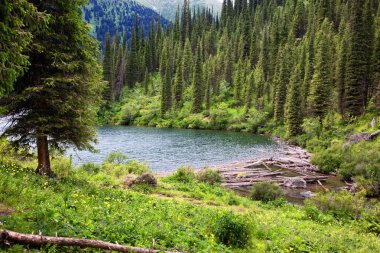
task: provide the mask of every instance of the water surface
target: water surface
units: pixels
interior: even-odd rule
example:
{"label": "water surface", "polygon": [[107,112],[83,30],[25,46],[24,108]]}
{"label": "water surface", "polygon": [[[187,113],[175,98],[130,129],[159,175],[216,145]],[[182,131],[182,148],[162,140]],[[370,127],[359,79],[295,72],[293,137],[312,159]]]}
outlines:
{"label": "water surface", "polygon": [[98,127],[98,138],[99,142],[96,146],[100,153],[94,153],[79,151],[69,150],[67,155],[71,155],[75,164],[79,165],[87,162],[100,163],[112,152],[116,151],[125,153],[131,159],[146,162],[150,168],[158,172],[172,171],[183,165],[190,165],[196,168],[200,168],[209,165],[213,165],[242,160],[276,155],[282,148],[267,137],[255,135],[248,133],[240,133],[224,131],[202,130],[172,129],[164,129],[141,127],[114,126]]}

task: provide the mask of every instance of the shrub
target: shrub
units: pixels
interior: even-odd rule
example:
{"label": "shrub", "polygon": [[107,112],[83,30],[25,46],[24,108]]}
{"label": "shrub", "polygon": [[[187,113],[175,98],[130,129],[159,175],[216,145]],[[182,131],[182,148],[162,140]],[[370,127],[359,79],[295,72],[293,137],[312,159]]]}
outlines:
{"label": "shrub", "polygon": [[67,177],[73,174],[73,168],[71,160],[67,158],[59,156],[60,157],[53,157],[51,160],[51,168],[54,174],[58,177]]}
{"label": "shrub", "polygon": [[284,195],[282,190],[281,187],[275,184],[270,183],[266,182],[261,182],[254,184],[253,188],[252,188],[250,196],[252,200],[259,200],[264,202],[273,201],[280,198]]}
{"label": "shrub", "polygon": [[310,218],[317,221],[325,221],[329,219],[320,212],[323,212],[331,215],[337,219],[362,220],[364,225],[364,229],[369,232],[380,234],[380,203],[376,200],[369,201],[365,197],[363,192],[355,195],[345,191],[338,191],[340,192],[319,193],[316,197],[305,201],[305,208],[307,216]]}
{"label": "shrub", "polygon": [[207,183],[211,185],[219,184],[222,182],[222,178],[218,171],[210,169],[206,169],[199,171],[197,175],[197,179],[201,182]]}
{"label": "shrub", "polygon": [[343,190],[338,192],[320,193],[315,197],[311,199],[306,200],[305,202],[307,206],[311,205],[316,207],[322,211],[330,214],[337,218],[352,219],[360,219],[361,215],[365,208],[366,200],[362,194],[357,194],[355,195]]}
{"label": "shrub", "polygon": [[249,241],[250,235],[249,225],[245,222],[243,218],[232,214],[225,214],[217,220],[214,226],[213,231],[215,235],[219,242],[227,246],[232,246],[242,248],[244,248]]}
{"label": "shrub", "polygon": [[378,140],[377,142],[361,142],[357,144],[352,145],[344,154],[344,161],[341,166],[339,174],[343,179],[348,180],[354,178],[357,183],[361,188],[365,190],[367,195],[372,196],[380,196],[380,143]]}
{"label": "shrub", "polygon": [[96,174],[100,172],[102,168],[100,167],[102,166],[92,163],[86,163],[79,167],[79,170],[82,170],[88,173],[92,174]]}
{"label": "shrub", "polygon": [[183,166],[179,168],[170,178],[175,180],[176,181],[185,183],[189,183],[195,181],[196,179],[196,175],[194,171],[191,167],[188,166],[186,167]]}
{"label": "shrub", "polygon": [[343,162],[342,153],[343,152],[339,145],[335,145],[327,149],[321,150],[313,155],[312,160],[311,158],[312,163],[316,165],[319,169],[321,172],[326,173],[334,172],[338,170],[341,166]]}
{"label": "shrub", "polygon": [[119,164],[124,164],[126,163],[128,158],[124,153],[120,152],[111,152],[105,160],[104,163]]}

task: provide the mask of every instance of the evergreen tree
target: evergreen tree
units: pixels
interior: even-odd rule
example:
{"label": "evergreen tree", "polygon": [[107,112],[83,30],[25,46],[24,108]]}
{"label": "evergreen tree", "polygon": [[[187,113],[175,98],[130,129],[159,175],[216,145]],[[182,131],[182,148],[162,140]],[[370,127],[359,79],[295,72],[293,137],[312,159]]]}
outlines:
{"label": "evergreen tree", "polygon": [[346,92],[345,103],[346,111],[349,116],[357,116],[362,114],[366,105],[369,76],[368,69],[368,57],[371,46],[367,44],[368,42],[368,27],[366,27],[364,13],[365,0],[349,0],[351,16],[349,20],[350,28],[349,48],[347,54],[347,61],[345,78],[346,88]]}
{"label": "evergreen tree", "polygon": [[344,24],[346,23],[342,22],[341,23],[340,28],[340,32],[342,36],[337,46],[338,46],[337,53],[338,56],[336,68],[336,73],[335,78],[337,90],[338,98],[338,109],[341,115],[345,115],[345,97],[346,87],[345,80],[347,56],[348,40],[349,31],[349,27]]}
{"label": "evergreen tree", "polygon": [[169,62],[168,60],[165,65],[165,74],[163,77],[162,87],[161,98],[161,115],[163,118],[166,113],[171,107],[172,96],[171,87],[171,74]]}
{"label": "evergreen tree", "polygon": [[30,64],[25,50],[32,41],[32,33],[35,26],[45,26],[48,21],[48,17],[44,13],[37,11],[34,5],[26,0],[16,0],[12,1],[0,1],[0,50],[0,97],[12,91],[14,82],[27,68]]}
{"label": "evergreen tree", "polygon": [[150,78],[149,74],[148,69],[146,69],[144,77],[144,94],[147,95],[149,91],[149,78]]}
{"label": "evergreen tree", "polygon": [[293,137],[298,135],[302,133],[302,125],[303,121],[302,117],[301,88],[302,83],[301,66],[302,65],[298,64],[295,69],[290,80],[289,86],[289,90],[287,94],[285,116],[285,120],[287,132],[288,136]]}
{"label": "evergreen tree", "polygon": [[374,89],[373,94],[374,92],[375,103],[378,110],[380,110],[380,3],[379,5],[376,19],[375,32],[375,41],[373,57],[373,72],[374,74],[373,79]]}
{"label": "evergreen tree", "polygon": [[192,84],[193,90],[193,106],[192,111],[193,113],[197,113],[201,112],[202,106],[203,97],[202,78],[202,61],[201,48],[200,41],[199,39],[198,43],[195,60],[193,68]]}
{"label": "evergreen tree", "polygon": [[111,44],[111,40],[110,35],[108,32],[106,35],[106,39],[104,52],[103,61],[103,77],[106,82],[107,80],[107,85],[105,89],[104,88],[103,99],[107,101],[107,102],[111,101],[112,95],[112,88],[113,84],[112,82],[112,78],[111,78],[113,74],[112,71],[112,59]]}
{"label": "evergreen tree", "polygon": [[252,102],[255,86],[254,74],[252,73],[248,76],[247,80],[247,84],[248,90],[247,88],[246,103],[246,113],[248,113],[252,106]]}
{"label": "evergreen tree", "polygon": [[292,56],[293,58],[293,51],[290,45],[287,44],[279,50],[278,57],[278,67],[275,79],[276,88],[274,103],[275,101],[274,113],[274,117],[277,122],[282,122],[284,118],[284,107],[286,102],[287,92],[287,84],[289,83],[293,61]]}
{"label": "evergreen tree", "polygon": [[30,66],[28,70],[15,84],[15,90],[9,97],[9,102],[6,106],[7,115],[12,123],[6,130],[4,134],[13,144],[29,147],[37,146],[38,160],[37,173],[53,176],[50,166],[49,147],[64,149],[68,146],[72,145],[79,149],[92,149],[90,143],[96,140],[96,132],[93,128],[95,121],[94,103],[98,102],[101,91],[101,69],[96,59],[97,45],[89,35],[88,25],[82,20],[82,8],[83,1],[59,0],[35,1],[35,6],[39,12],[43,12],[51,17],[47,26],[38,27],[34,33],[33,41],[40,46],[31,48],[28,54],[30,61]]}
{"label": "evergreen tree", "polygon": [[186,39],[182,56],[182,75],[184,82],[186,85],[190,83],[190,78],[191,78],[190,74],[192,71],[192,54],[191,47],[189,39]]}
{"label": "evergreen tree", "polygon": [[174,90],[174,104],[176,109],[180,108],[182,104],[182,100],[183,86],[184,81],[182,76],[182,72],[181,65],[180,66],[178,63],[175,77]]}
{"label": "evergreen tree", "polygon": [[321,29],[316,35],[316,42],[315,40],[316,51],[314,73],[311,83],[310,92],[310,110],[313,116],[318,117],[322,120],[323,116],[327,113],[330,103],[332,87],[331,64],[331,43],[332,39],[331,34],[331,28],[332,24],[326,18],[322,24]]}

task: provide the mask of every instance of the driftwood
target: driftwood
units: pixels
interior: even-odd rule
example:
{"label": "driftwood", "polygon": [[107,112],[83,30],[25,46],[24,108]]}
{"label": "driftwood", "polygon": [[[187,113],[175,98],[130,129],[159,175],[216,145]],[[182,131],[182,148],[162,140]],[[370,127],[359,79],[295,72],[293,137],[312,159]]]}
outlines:
{"label": "driftwood", "polygon": [[[84,248],[93,248],[123,252],[145,253],[149,253],[162,252],[157,250],[126,246],[95,240],[83,239],[60,237],[56,237],[37,235],[24,234],[11,231],[7,230],[0,230],[0,245],[2,244],[9,245],[10,243],[14,243],[26,245],[41,246],[51,244],[49,245],[70,246],[76,246]],[[164,251],[167,253],[174,253],[176,252]]]}
{"label": "driftwood", "polygon": [[379,130],[372,133],[364,133],[352,135],[348,137],[348,141],[351,143],[357,143],[361,141],[367,141],[374,140],[379,134],[380,136],[380,130]]}
{"label": "driftwood", "polygon": [[274,157],[258,158],[258,159],[242,161],[213,167],[219,172],[223,179],[222,186],[236,190],[245,191],[251,187],[256,183],[261,182],[268,182],[275,183],[279,185],[283,185],[293,176],[285,176],[287,171],[294,173],[294,176],[309,183],[317,184],[322,184],[321,181],[326,181],[329,177],[318,173],[319,169],[310,162],[311,154],[296,146],[286,145],[285,151]]}

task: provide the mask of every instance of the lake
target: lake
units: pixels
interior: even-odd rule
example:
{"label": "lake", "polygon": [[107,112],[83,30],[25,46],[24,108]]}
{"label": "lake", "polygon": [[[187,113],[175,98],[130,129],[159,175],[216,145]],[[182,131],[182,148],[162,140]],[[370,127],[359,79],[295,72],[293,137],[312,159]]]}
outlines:
{"label": "lake", "polygon": [[148,166],[156,172],[168,172],[173,171],[182,165],[189,165],[196,168],[201,168],[207,165],[215,165],[229,162],[255,158],[266,157],[275,155],[282,150],[282,146],[274,142],[268,137],[256,135],[248,133],[241,133],[224,131],[202,130],[172,129],[163,129],[143,127],[115,126],[107,126],[98,128],[98,137],[99,143],[95,146],[99,153],[93,153],[82,151],[69,150],[66,154],[72,156],[74,164],[79,165],[87,162],[100,163],[112,152],[121,152],[126,154],[130,159],[146,162]]}

